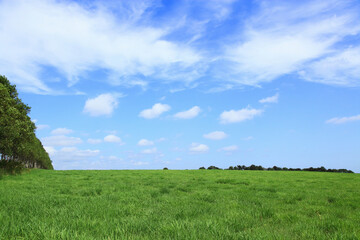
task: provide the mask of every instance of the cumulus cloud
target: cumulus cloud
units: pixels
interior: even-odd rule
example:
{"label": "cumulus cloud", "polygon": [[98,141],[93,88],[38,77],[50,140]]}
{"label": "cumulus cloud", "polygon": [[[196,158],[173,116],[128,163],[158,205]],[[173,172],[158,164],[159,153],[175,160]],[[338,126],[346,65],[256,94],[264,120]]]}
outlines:
{"label": "cumulus cloud", "polygon": [[253,119],[256,116],[260,116],[263,111],[264,110],[249,108],[251,107],[249,107],[238,110],[236,110],[224,111],[220,116],[220,122],[223,124],[233,123],[240,122]]}
{"label": "cumulus cloud", "polygon": [[238,150],[238,146],[236,145],[231,145],[229,146],[224,147],[220,149],[219,150],[219,151],[223,151],[228,152],[237,151]]}
{"label": "cumulus cloud", "polygon": [[141,151],[141,153],[146,154],[154,154],[158,152],[157,149],[158,148],[149,148],[151,149],[146,149]]}
{"label": "cumulus cloud", "polygon": [[82,140],[79,138],[75,137],[71,137],[63,135],[54,135],[56,136],[52,136],[41,138],[41,140],[44,146],[70,146],[82,143]]}
{"label": "cumulus cloud", "polygon": [[155,104],[154,104],[152,108],[148,109],[146,109],[140,112],[139,116],[147,119],[151,119],[159,117],[162,113],[169,111],[171,108],[170,106],[166,104],[157,103]]}
{"label": "cumulus cloud", "polygon": [[176,113],[174,116],[175,118],[182,119],[190,119],[195,117],[198,116],[198,115],[201,111],[200,107],[196,106],[195,106],[190,109],[186,111]]}
{"label": "cumulus cloud", "polygon": [[146,139],[141,139],[140,141],[139,139],[138,145],[141,146],[149,146],[154,145],[154,142]]}
{"label": "cumulus cloud", "polygon": [[58,128],[51,131],[52,136],[53,135],[67,135],[73,132],[73,130],[65,128]]}
{"label": "cumulus cloud", "polygon": [[190,152],[193,153],[204,153],[209,151],[209,147],[207,145],[203,144],[196,143],[192,143],[191,147],[189,149]]}
{"label": "cumulus cloud", "polygon": [[220,140],[226,138],[228,135],[222,131],[216,131],[206,134],[204,134],[203,137],[208,139],[215,140]]}
{"label": "cumulus cloud", "polygon": [[[49,66],[56,69],[59,74],[59,79],[67,79],[69,86],[74,84],[89,71],[103,69],[108,73],[107,80],[112,84],[137,85],[147,85],[142,81],[136,78],[137,75],[152,76],[166,80],[183,77],[187,74],[190,79],[192,67],[202,58],[198,53],[187,45],[165,40],[165,36],[170,33],[171,27],[155,28],[146,23],[146,9],[152,6],[148,3],[132,1],[117,8],[115,13],[104,6],[107,4],[83,4],[72,1],[38,0],[29,1],[13,0],[13,1],[0,1],[0,35],[4,37],[0,38],[0,71],[14,81],[21,90],[38,93],[52,93],[56,92],[47,85],[54,79],[47,79],[39,77]],[[21,25],[18,19],[21,15]]]}
{"label": "cumulus cloud", "polygon": [[121,138],[115,135],[108,135],[104,137],[104,141],[106,142],[113,143],[122,143],[122,142]]}
{"label": "cumulus cloud", "polygon": [[277,103],[278,101],[279,95],[278,93],[273,96],[269,97],[259,100],[260,103]]}
{"label": "cumulus cloud", "polygon": [[360,121],[360,115],[355,115],[357,116],[345,117],[337,117],[327,120],[326,123],[331,124],[340,124],[356,121]]}
{"label": "cumulus cloud", "polygon": [[87,141],[88,143],[93,144],[98,144],[102,142],[102,139],[95,139],[89,138]]}
{"label": "cumulus cloud", "polygon": [[97,116],[106,115],[108,116],[112,114],[114,110],[118,105],[118,100],[119,94],[115,94],[107,93],[106,94],[102,94],[94,98],[90,99],[87,100],[85,104],[83,112],[88,114],[91,116]]}

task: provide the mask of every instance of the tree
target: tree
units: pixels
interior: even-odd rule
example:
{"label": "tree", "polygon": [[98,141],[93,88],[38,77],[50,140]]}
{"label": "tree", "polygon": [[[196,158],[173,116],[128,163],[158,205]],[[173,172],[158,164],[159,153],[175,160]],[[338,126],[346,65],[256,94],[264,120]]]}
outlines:
{"label": "tree", "polygon": [[[43,147],[39,139],[36,137],[35,132],[36,127],[28,115],[30,112],[30,107],[22,102],[18,95],[15,85],[11,85],[8,79],[4,76],[0,76],[0,150],[2,165],[6,165],[6,162],[19,162],[28,167],[36,167],[49,169],[53,169],[53,167],[49,156]],[[15,164],[7,164],[11,166]]]}

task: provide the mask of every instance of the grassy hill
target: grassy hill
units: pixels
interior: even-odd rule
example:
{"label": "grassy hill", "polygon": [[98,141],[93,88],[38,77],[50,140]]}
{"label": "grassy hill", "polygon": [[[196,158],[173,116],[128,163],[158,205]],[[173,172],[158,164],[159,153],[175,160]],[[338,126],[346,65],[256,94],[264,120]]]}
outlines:
{"label": "grassy hill", "polygon": [[160,170],[88,171],[61,171],[33,170],[28,173],[16,176],[3,176],[0,182],[0,239],[360,239],[360,174],[297,172],[197,170],[167,171]]}

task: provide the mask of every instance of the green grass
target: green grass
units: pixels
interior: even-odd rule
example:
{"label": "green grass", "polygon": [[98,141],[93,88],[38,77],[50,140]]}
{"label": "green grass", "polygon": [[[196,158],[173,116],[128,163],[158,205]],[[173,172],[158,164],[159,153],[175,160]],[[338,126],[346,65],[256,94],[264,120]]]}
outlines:
{"label": "green grass", "polygon": [[353,174],[298,172],[190,170],[174,171],[151,170],[141,171],[130,170],[126,171],[59,171],[33,170],[28,173],[15,176],[3,176],[0,180],[0,239],[360,239],[360,174]]}

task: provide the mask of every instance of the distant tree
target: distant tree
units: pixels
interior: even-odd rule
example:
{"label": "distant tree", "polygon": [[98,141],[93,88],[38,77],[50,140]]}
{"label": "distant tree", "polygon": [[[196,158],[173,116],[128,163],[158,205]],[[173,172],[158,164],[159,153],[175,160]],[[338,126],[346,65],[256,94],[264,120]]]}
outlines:
{"label": "distant tree", "polygon": [[168,170],[168,168],[166,167],[164,167],[163,170]]}
{"label": "distant tree", "polygon": [[210,166],[206,169],[211,170],[220,170],[222,169],[215,166]]}
{"label": "distant tree", "polygon": [[[249,166],[248,167],[244,165],[230,166],[225,170],[255,170],[282,171],[308,171],[325,172],[329,172],[348,173],[353,173],[353,171],[345,169],[327,169],[324,167],[323,166],[315,168],[314,167],[304,168],[305,169],[297,168],[291,168],[283,167],[283,168],[275,166],[268,168],[264,168],[260,165],[258,166],[253,164]],[[207,169],[211,170],[214,169],[222,169],[215,166],[209,166]],[[199,169],[205,169],[204,167],[200,167]]]}
{"label": "distant tree", "polygon": [[278,170],[282,170],[282,168],[275,166],[273,166],[273,170],[278,171]]}
{"label": "distant tree", "polygon": [[249,168],[249,170],[257,170],[257,168],[253,163]]}

